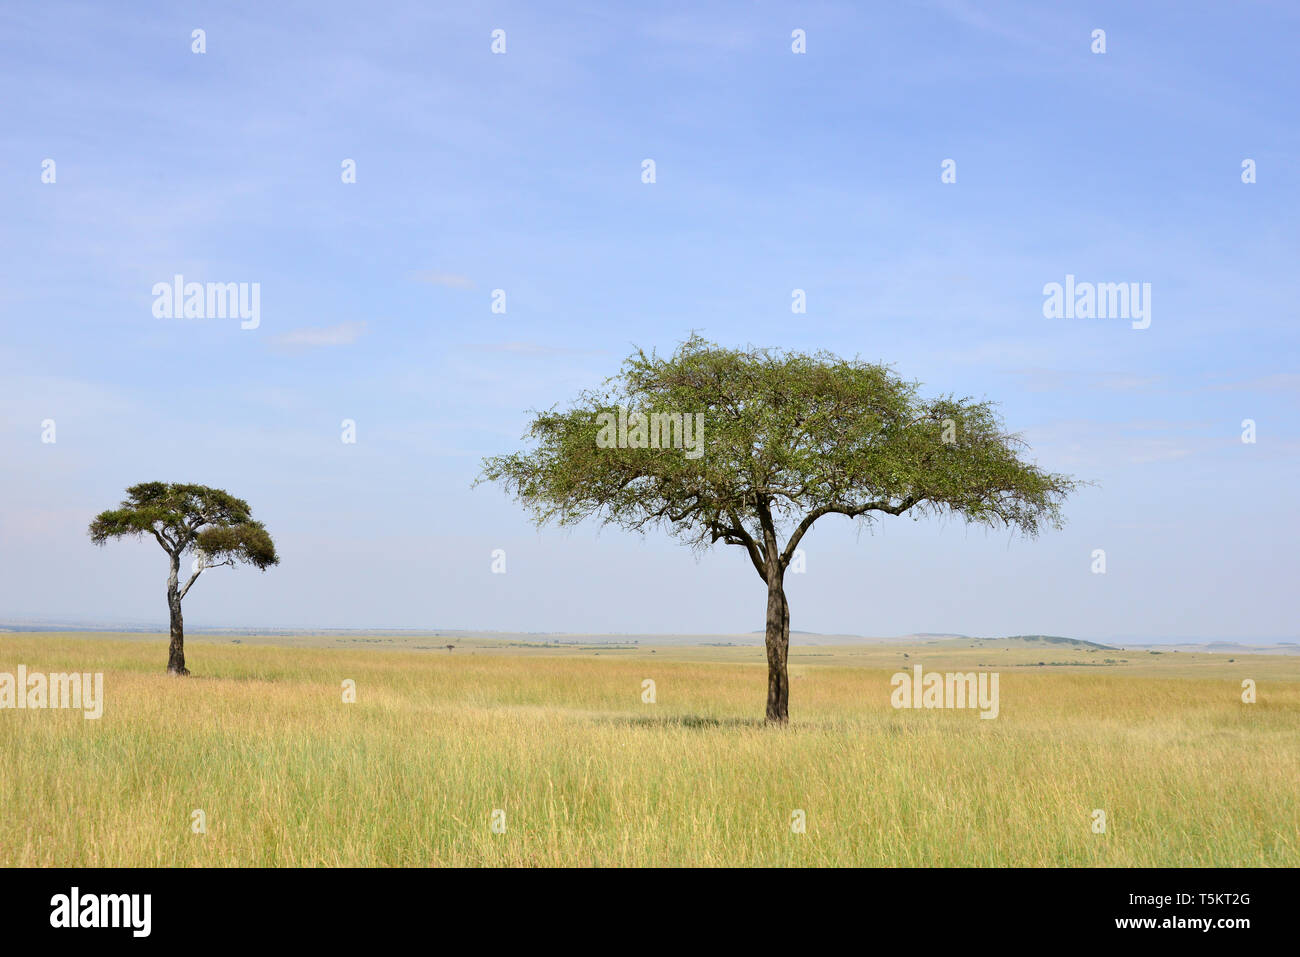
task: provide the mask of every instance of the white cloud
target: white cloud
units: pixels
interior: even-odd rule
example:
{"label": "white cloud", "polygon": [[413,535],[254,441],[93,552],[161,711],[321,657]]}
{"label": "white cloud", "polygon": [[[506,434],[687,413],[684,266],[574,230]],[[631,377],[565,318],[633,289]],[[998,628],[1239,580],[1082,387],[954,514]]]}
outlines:
{"label": "white cloud", "polygon": [[411,278],[416,281],[458,289],[468,289],[473,288],[474,284],[472,280],[465,276],[451,273],[444,273],[431,270],[423,270],[412,274]]}
{"label": "white cloud", "polygon": [[271,342],[280,346],[298,348],[325,347],[351,344],[367,331],[366,321],[347,321],[332,326],[324,327],[308,327],[291,330],[273,338]]}
{"label": "white cloud", "polygon": [[467,344],[463,347],[470,350],[521,355],[544,356],[571,355],[602,355],[607,354],[602,350],[587,350],[550,346],[538,343],[521,341],[510,341],[501,343],[483,344]]}

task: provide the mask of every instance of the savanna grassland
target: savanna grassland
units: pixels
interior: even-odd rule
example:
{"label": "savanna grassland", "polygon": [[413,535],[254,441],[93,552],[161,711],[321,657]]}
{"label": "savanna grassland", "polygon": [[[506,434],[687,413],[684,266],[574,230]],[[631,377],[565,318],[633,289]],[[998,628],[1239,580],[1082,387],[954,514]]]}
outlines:
{"label": "savanna grassland", "polygon": [[[792,648],[791,726],[762,726],[766,668],[758,647],[561,647],[423,636],[417,639],[192,638],[187,645],[191,678],[165,676],[166,644],[162,637],[0,634],[0,671],[103,671],[106,705],[98,721],[73,711],[0,710],[0,866],[628,865],[1179,866],[1300,865],[1300,656],[1122,652],[1028,643],[964,640]],[[998,671],[1001,715],[985,721],[973,710],[895,710],[890,704],[890,675],[919,663],[927,670]],[[1242,679],[1257,681],[1258,702],[1241,702]],[[1106,834],[1091,831],[1093,809],[1106,811]],[[495,808],[506,811],[505,834],[489,827]],[[356,703],[342,702],[343,680],[355,680]],[[641,702],[646,677],[655,681],[657,702]],[[205,813],[207,834],[192,832],[193,811]],[[794,810],[806,814],[806,833],[791,832]]]}

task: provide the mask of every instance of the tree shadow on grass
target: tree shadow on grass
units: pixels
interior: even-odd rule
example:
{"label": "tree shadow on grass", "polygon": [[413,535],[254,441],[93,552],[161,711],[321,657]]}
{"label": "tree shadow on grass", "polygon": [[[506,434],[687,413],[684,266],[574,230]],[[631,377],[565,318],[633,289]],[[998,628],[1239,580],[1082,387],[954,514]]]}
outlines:
{"label": "tree shadow on grass", "polygon": [[762,717],[718,717],[689,714],[662,716],[607,714],[593,716],[593,722],[600,724],[644,728],[686,728],[698,730],[728,730],[743,729],[779,731],[828,732],[847,734],[863,734],[906,735],[913,732],[909,728],[892,724],[868,724],[848,719],[835,719],[816,716],[793,719],[785,726],[770,724]]}
{"label": "tree shadow on grass", "polygon": [[766,720],[759,718],[717,717],[694,715],[674,715],[672,716],[608,716],[596,720],[601,723],[647,728],[731,729],[739,728],[760,729],[766,727]]}

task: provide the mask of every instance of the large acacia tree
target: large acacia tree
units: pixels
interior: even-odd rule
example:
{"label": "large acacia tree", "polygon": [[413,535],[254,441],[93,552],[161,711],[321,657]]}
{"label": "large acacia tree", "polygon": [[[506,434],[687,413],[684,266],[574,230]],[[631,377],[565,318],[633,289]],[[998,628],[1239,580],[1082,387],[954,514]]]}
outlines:
{"label": "large acacia tree", "polygon": [[[108,540],[125,536],[154,538],[169,557],[167,596],[170,620],[170,642],[167,672],[174,675],[189,675],[185,664],[182,601],[204,570],[245,563],[263,570],[279,563],[274,544],[261,522],[253,521],[248,503],[221,490],[199,485],[152,482],[130,486],[119,508],[101,512],[88,527],[93,543],[104,546]],[[187,553],[195,556],[191,575],[180,585],[181,560]]]}
{"label": "large acacia tree", "polygon": [[[699,550],[720,542],[742,548],[766,588],[767,720],[788,722],[789,679],[787,671],[790,619],[783,578],[801,541],[816,521],[831,515],[869,523],[884,515],[950,514],[976,524],[1009,528],[1032,537],[1044,526],[1061,527],[1060,505],[1077,483],[1024,461],[1019,437],[1006,433],[990,403],[949,396],[926,399],[887,366],[816,353],[727,349],[693,336],[666,359],[639,349],[603,387],[582,393],[569,409],[535,413],[528,436],[537,444],[532,450],[485,459],[479,481],[498,481],[530,511],[538,524],[570,525],[589,518],[640,532],[659,526]],[[660,435],[680,416],[703,417],[702,454],[688,453]],[[621,409],[629,428],[611,444],[610,414]],[[647,427],[634,413],[660,416]]]}

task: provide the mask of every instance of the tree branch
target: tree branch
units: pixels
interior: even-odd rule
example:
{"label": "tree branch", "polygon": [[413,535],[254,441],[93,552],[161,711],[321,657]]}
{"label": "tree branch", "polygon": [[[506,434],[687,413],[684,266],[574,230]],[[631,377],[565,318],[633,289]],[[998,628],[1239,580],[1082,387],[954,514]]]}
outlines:
{"label": "tree branch", "polygon": [[202,572],[211,568],[226,567],[233,567],[235,563],[232,559],[226,559],[221,561],[212,563],[204,563],[193,573],[179,594],[179,599],[182,601],[190,589]]}
{"label": "tree branch", "polygon": [[918,499],[916,495],[910,495],[897,505],[879,501],[856,507],[847,507],[839,505],[822,506],[808,513],[796,528],[781,555],[780,559],[781,569],[787,567],[800,541],[817,519],[827,514],[841,514],[851,518],[856,518],[869,511],[878,511],[897,516],[917,503]]}
{"label": "tree branch", "polygon": [[760,577],[766,580],[765,570],[757,544],[742,524],[734,508],[726,512],[733,525],[726,531],[733,533],[737,544],[743,545]]}

